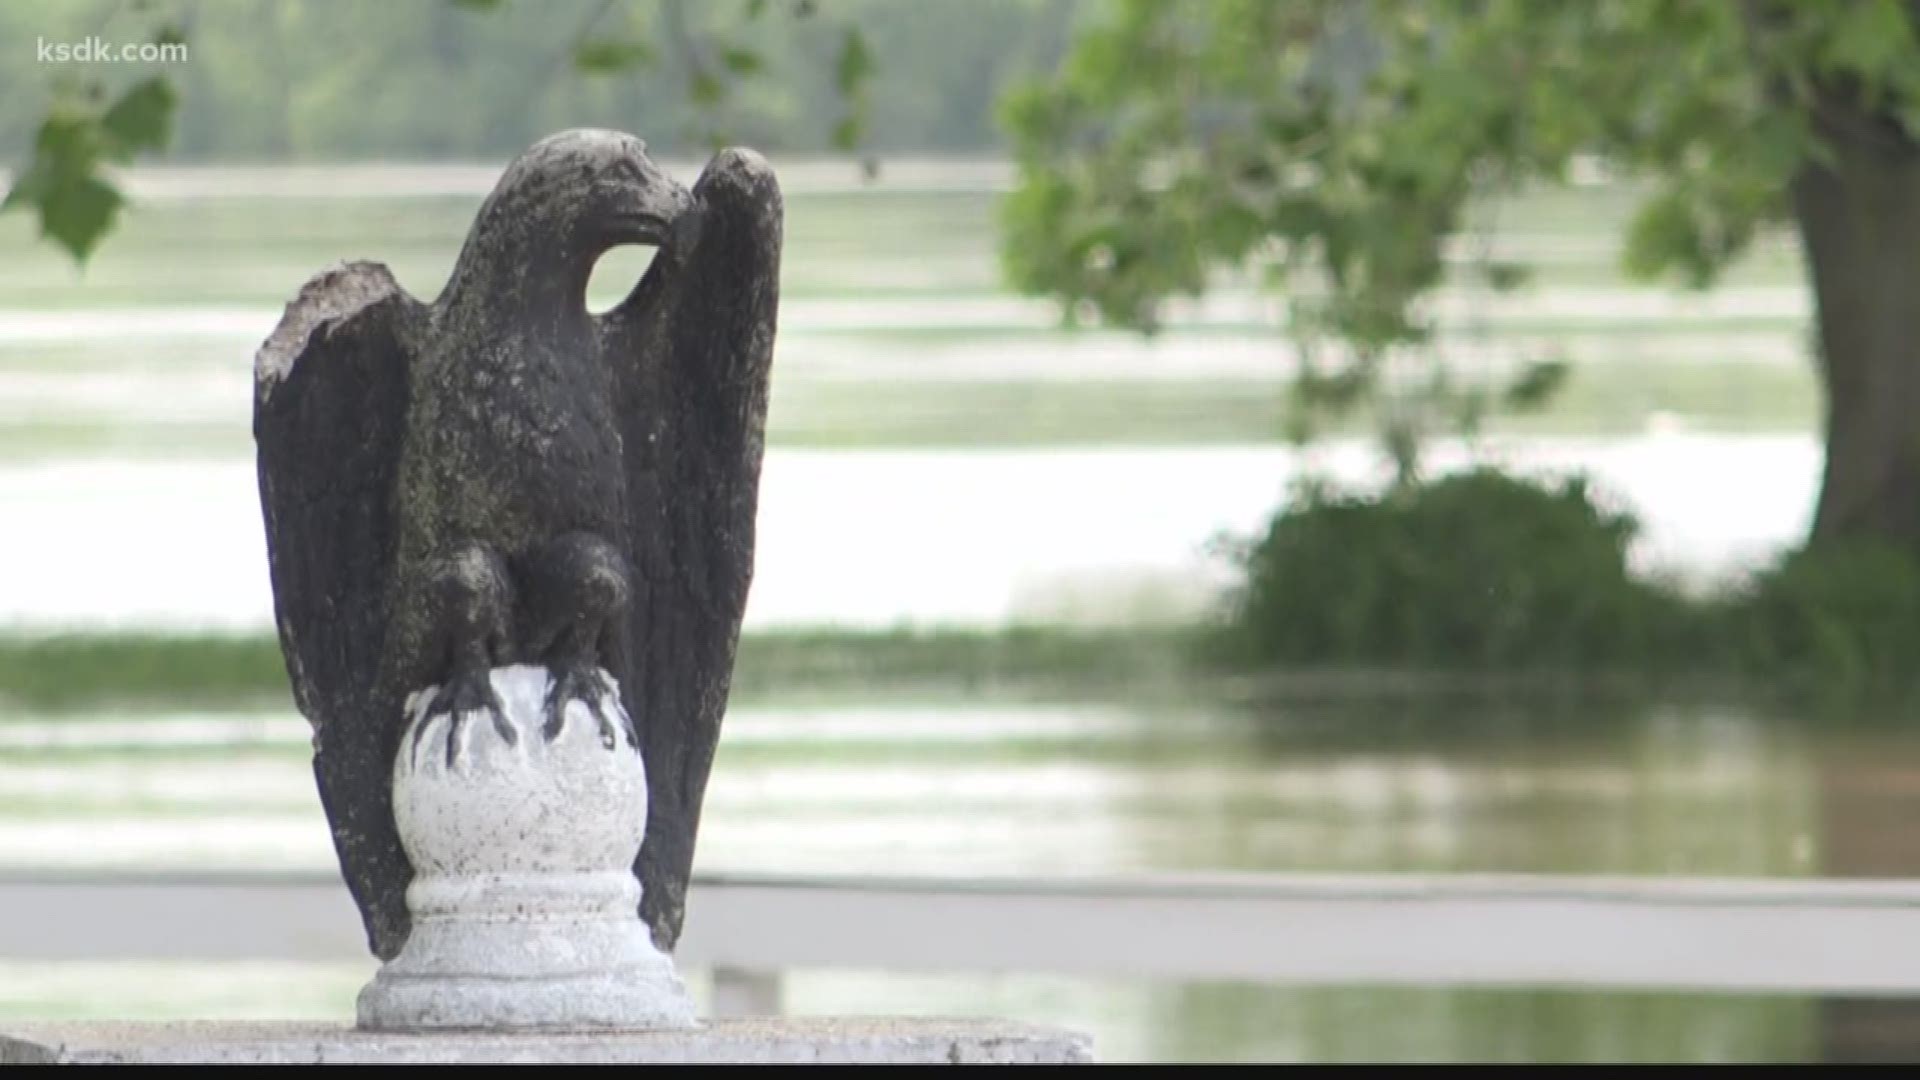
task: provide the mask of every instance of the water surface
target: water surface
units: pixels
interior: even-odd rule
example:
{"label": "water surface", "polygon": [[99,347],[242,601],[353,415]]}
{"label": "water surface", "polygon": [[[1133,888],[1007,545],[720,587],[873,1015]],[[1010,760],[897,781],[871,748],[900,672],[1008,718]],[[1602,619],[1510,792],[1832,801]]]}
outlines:
{"label": "water surface", "polygon": [[[796,706],[746,702],[730,716],[709,797],[698,862],[702,869],[827,874],[1046,875],[1230,869],[1290,871],[1497,871],[1724,876],[1911,876],[1920,869],[1920,735],[1889,722],[1820,727],[1814,717],[1695,702],[1570,703],[1553,699],[1258,703],[1200,699],[1185,691],[1130,701],[848,697]],[[790,975],[786,1006],[796,1012],[988,1013],[1089,1029],[1110,1059],[1322,1060],[1817,1060],[1919,1052],[1903,1003],[1776,996],[1425,990],[1103,981],[1035,975],[917,976],[810,970]],[[331,853],[307,765],[304,726],[291,715],[207,713],[160,716],[31,716],[0,725],[0,867],[332,867]],[[11,965],[0,1015],[346,1016],[367,964],[333,965]]]}

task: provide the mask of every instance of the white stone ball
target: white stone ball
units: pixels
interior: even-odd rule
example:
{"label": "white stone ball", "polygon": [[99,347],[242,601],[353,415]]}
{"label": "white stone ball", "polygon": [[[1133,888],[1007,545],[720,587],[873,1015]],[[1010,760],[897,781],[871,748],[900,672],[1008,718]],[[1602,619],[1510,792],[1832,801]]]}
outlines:
{"label": "white stone ball", "polygon": [[542,666],[517,665],[493,669],[490,681],[517,736],[510,745],[496,732],[492,717],[483,711],[465,713],[458,732],[458,754],[450,767],[446,749],[451,717],[436,716],[415,744],[415,735],[438,687],[414,695],[408,702],[409,719],[393,771],[393,797],[396,825],[408,856],[418,875],[468,877],[479,874],[576,873],[633,867],[646,825],[646,782],[642,756],[625,740],[626,721],[616,682],[602,671],[609,690],[602,705],[620,733],[611,750],[602,741],[599,723],[582,701],[567,703],[563,729],[550,743],[543,732],[550,677]]}

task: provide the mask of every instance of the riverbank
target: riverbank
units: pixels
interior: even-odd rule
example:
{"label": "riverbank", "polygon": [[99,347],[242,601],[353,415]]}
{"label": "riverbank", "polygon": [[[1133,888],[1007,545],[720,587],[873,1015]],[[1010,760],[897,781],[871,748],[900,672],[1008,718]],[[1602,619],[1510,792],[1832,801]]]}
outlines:
{"label": "riverbank", "polygon": [[[1195,634],[1179,630],[1084,631],[1016,628],[1000,631],[769,631],[743,635],[735,671],[734,694],[741,698],[809,690],[859,689],[865,691],[908,689],[988,694],[997,690],[1080,692],[1179,680],[1191,677]],[[161,702],[184,706],[292,704],[278,640],[267,634],[115,632],[38,635],[17,632],[0,636],[0,713],[64,711]]]}
{"label": "riverbank", "polygon": [[[1541,665],[1503,669],[1404,664],[1249,665],[1220,658],[1215,637],[1200,627],[1082,631],[1048,626],[1000,629],[749,631],[741,640],[733,683],[733,701],[746,706],[852,695],[871,700],[899,697],[979,700],[1084,699],[1150,701],[1204,700],[1257,711],[1273,706],[1342,703],[1379,705],[1381,723],[1400,705],[1445,705],[1449,715],[1477,702],[1545,727],[1567,714],[1589,715],[1596,702],[1735,702],[1834,719],[1886,720],[1900,693],[1862,688],[1822,695],[1795,681],[1714,664],[1574,669]],[[259,634],[137,632],[40,634],[0,633],[0,723],[11,716],[190,708],[293,709],[278,640]]]}

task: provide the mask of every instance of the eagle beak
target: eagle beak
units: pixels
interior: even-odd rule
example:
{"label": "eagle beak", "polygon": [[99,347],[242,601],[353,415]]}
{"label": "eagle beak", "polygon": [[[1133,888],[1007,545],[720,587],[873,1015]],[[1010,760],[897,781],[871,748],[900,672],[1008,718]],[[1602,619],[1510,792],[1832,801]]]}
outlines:
{"label": "eagle beak", "polygon": [[690,193],[678,184],[663,178],[662,182],[652,186],[628,209],[614,215],[614,229],[619,242],[651,244],[659,247],[668,258],[677,261],[696,244],[700,231],[701,209]]}
{"label": "eagle beak", "polygon": [[682,260],[695,249],[699,241],[705,216],[705,209],[690,202],[689,206],[681,211],[673,220],[669,230],[670,234],[664,246],[665,254],[677,261]]}

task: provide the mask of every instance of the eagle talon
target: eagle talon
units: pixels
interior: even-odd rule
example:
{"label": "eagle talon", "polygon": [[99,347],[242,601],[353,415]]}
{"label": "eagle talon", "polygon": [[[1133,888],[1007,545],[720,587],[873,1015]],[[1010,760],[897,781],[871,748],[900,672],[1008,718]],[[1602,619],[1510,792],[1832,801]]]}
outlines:
{"label": "eagle talon", "polygon": [[[617,746],[619,730],[607,714],[603,701],[607,690],[596,665],[589,662],[569,662],[556,665],[551,669],[551,684],[546,701],[546,721],[542,732],[549,743],[564,731],[566,706],[575,699],[583,703],[597,722],[602,748],[612,750]],[[629,729],[628,739],[633,742],[633,735]]]}
{"label": "eagle talon", "polygon": [[492,687],[488,671],[483,668],[461,668],[455,670],[435,694],[426,712],[414,727],[411,757],[417,763],[420,746],[432,721],[443,714],[448,717],[446,740],[446,766],[451,769],[457,765],[460,755],[458,736],[469,712],[485,710],[497,735],[507,746],[517,745],[518,733],[508,721],[500,702]]}

